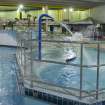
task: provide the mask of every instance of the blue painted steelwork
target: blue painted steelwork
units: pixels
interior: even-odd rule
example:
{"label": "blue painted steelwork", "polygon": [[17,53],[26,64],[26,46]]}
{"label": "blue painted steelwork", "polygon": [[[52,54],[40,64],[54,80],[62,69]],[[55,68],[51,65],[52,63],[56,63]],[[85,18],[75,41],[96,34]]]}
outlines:
{"label": "blue painted steelwork", "polygon": [[39,24],[38,30],[38,58],[40,61],[42,57],[41,56],[42,43],[42,34],[41,30],[42,26],[41,28],[42,23],[42,19],[43,17],[47,17],[53,19],[52,17],[47,14],[44,14],[40,15],[40,16],[38,20],[38,26]]}

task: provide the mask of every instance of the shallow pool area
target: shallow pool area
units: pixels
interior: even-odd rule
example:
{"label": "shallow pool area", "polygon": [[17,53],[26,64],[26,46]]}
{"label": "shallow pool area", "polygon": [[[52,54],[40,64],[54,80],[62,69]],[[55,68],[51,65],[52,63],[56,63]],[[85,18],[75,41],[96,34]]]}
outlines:
{"label": "shallow pool area", "polygon": [[[69,65],[54,64],[50,64],[50,63],[46,66],[45,64],[45,67],[43,66],[42,72],[40,72],[40,78],[45,81],[48,82],[49,82],[59,85],[67,87],[70,87],[79,89],[80,85],[79,86],[80,80],[80,68],[78,67],[73,66]],[[96,67],[92,67],[88,68],[84,67],[83,70],[83,90],[90,91],[95,90],[96,86],[96,77],[97,69]],[[85,65],[96,65],[97,63],[97,49],[93,48],[84,48],[83,63]],[[53,58],[54,62],[55,61],[59,60],[57,61],[66,62],[64,61],[63,61],[62,56],[63,54],[57,52],[63,52],[61,51],[60,50],[56,48],[57,49],[51,50],[49,48],[48,52],[46,49],[46,53],[45,53],[43,54],[43,51],[42,51],[43,56],[44,55],[46,55],[42,58],[47,60]],[[100,89],[101,89],[105,88],[105,82],[104,84],[105,78],[104,79],[105,71],[105,67],[101,67],[100,70]],[[105,51],[101,51],[100,56],[100,63],[103,64],[105,63]],[[76,56],[78,57],[74,60],[68,63],[73,64],[80,64],[80,57]],[[42,70],[38,70],[40,71]],[[56,52],[58,53],[55,53]]]}

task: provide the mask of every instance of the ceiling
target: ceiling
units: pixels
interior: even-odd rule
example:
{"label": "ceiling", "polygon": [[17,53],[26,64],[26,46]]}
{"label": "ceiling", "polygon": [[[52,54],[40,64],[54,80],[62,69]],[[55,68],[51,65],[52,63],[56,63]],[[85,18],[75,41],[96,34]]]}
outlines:
{"label": "ceiling", "polygon": [[97,6],[104,5],[105,4],[105,0],[0,0],[0,6],[10,6],[12,10],[13,6],[15,8],[20,4],[26,5],[24,6],[32,9],[35,8],[40,8],[44,5],[48,5],[50,9],[51,8],[56,8],[60,9],[58,8],[70,7],[86,9],[91,8]]}

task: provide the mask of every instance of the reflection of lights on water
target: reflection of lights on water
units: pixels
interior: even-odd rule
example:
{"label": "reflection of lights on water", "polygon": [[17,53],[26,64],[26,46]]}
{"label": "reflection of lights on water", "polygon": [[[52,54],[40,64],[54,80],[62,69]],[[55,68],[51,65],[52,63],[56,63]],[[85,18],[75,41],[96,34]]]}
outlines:
{"label": "reflection of lights on water", "polygon": [[70,83],[74,84],[77,84],[77,81],[73,81]]}
{"label": "reflection of lights on water", "polygon": [[88,63],[91,64],[93,63],[93,61],[90,55],[92,53],[87,52],[87,50],[84,46],[83,55],[84,56],[86,63],[87,61],[87,65]]}
{"label": "reflection of lights on water", "polygon": [[15,75],[15,72],[13,71],[10,72],[11,75]]}

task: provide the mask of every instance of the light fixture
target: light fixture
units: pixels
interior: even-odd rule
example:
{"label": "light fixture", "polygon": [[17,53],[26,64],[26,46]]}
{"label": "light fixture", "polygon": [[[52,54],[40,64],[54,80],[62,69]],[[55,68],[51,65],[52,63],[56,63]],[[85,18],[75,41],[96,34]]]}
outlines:
{"label": "light fixture", "polygon": [[21,3],[18,7],[17,12],[17,13],[22,11],[24,7]]}
{"label": "light fixture", "polygon": [[68,10],[64,9],[64,13],[65,12]]}
{"label": "light fixture", "polygon": [[21,9],[25,8],[24,7],[21,3],[18,8]]}
{"label": "light fixture", "polygon": [[45,11],[45,8],[43,6],[42,11]]}
{"label": "light fixture", "polygon": [[75,10],[73,8],[69,8],[69,11],[72,12]]}

